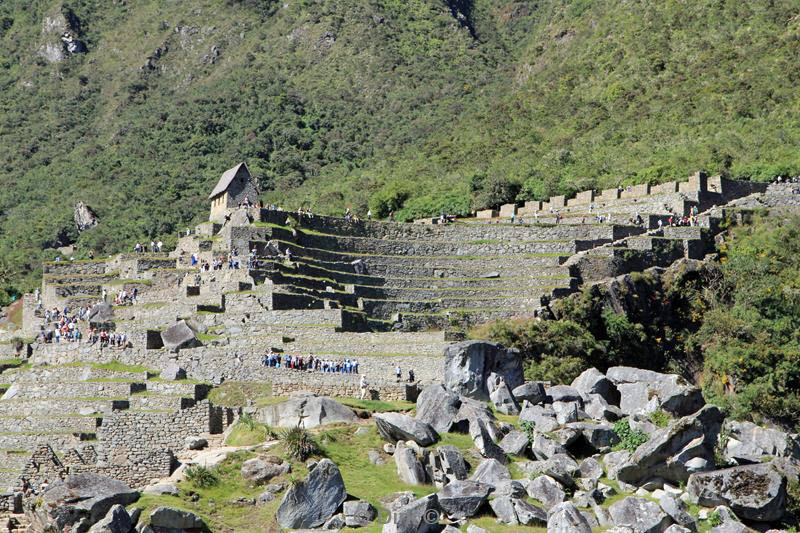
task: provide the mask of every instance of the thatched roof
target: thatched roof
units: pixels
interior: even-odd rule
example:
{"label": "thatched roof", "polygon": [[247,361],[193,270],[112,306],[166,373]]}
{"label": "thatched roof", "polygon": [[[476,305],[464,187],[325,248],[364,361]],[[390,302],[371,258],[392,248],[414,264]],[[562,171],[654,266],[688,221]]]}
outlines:
{"label": "thatched roof", "polygon": [[233,180],[242,168],[243,168],[248,179],[251,176],[246,164],[243,162],[225,171],[222,175],[216,186],[214,188],[208,198],[211,199],[220,194],[224,193],[230,185]]}

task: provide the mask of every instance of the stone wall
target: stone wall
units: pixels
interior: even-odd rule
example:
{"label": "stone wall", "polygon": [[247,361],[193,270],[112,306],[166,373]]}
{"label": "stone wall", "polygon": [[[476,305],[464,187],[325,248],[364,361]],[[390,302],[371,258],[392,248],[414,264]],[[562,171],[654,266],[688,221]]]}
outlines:
{"label": "stone wall", "polygon": [[[360,398],[361,393],[358,380],[347,380],[337,384],[331,383],[321,383],[307,382],[302,381],[273,381],[272,386],[273,396],[287,396],[294,392],[303,391],[312,392],[319,396],[344,397]],[[367,399],[387,401],[415,401],[419,391],[415,384],[369,383]]]}

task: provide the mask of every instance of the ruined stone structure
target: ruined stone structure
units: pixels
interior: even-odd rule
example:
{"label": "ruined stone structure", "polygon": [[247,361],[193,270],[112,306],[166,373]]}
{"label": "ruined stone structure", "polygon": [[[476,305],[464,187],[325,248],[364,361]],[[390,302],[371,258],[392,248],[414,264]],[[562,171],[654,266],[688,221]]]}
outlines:
{"label": "ruined stone structure", "polygon": [[[262,357],[268,352],[324,359],[358,361],[360,374],[368,376],[373,399],[414,399],[417,387],[394,381],[394,366],[413,371],[422,384],[442,380],[444,349],[463,327],[503,317],[532,315],[545,309],[550,300],[575,291],[584,283],[689,257],[703,258],[726,212],[743,213],[755,207],[793,209],[800,203],[792,190],[694,175],[688,182],[579,194],[573,199],[555,198],[544,204],[512,206],[453,223],[404,224],[378,221],[357,221],[238,206],[246,197],[253,203],[257,192],[245,164],[227,170],[211,194],[211,220],[196,227],[170,253],[124,254],[88,261],[47,262],[39,296],[24,296],[24,333],[32,338],[51,325],[44,323],[43,309],[96,305],[104,293],[110,302],[119,291],[138,292],[134,304],[115,307],[106,327],[127,336],[127,346],[102,348],[98,344],[33,342],[23,353],[31,367],[3,371],[0,388],[0,487],[19,486],[21,473],[33,484],[50,468],[107,473],[137,486],[168,473],[187,433],[215,438],[235,419],[236,413],[213,406],[206,399],[210,386],[228,380],[273,382],[273,394],[284,395],[301,389],[334,396],[359,396],[358,375],[310,373],[263,366]],[[700,209],[699,225],[692,227],[659,227],[672,214],[686,214],[693,207]],[[159,371],[174,362],[186,371],[189,381],[166,382],[155,379]],[[191,338],[168,350],[166,331],[181,321]],[[48,459],[43,445],[61,455],[59,465]],[[201,268],[219,261],[223,268]],[[638,212],[643,222],[631,222]]]}

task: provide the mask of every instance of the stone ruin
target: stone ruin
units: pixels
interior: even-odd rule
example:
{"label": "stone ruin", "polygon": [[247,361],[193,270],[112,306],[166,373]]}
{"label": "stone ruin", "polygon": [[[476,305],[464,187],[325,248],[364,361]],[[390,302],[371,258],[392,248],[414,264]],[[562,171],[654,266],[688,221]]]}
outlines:
{"label": "stone ruin", "polygon": [[[695,175],[687,182],[615,192],[581,193],[573,199],[556,198],[543,205],[508,208],[443,225],[432,219],[413,224],[348,219],[237,206],[254,188],[240,164],[224,176],[212,197],[212,220],[187,231],[172,252],[122,253],[101,260],[46,262],[38,301],[32,293],[23,298],[23,331],[31,340],[45,330],[43,309],[97,305],[105,293],[109,302],[118,291],[137,292],[136,302],[104,311],[103,325],[127,336],[125,347],[102,347],[97,344],[32,342],[27,351],[30,369],[5,368],[0,383],[0,487],[18,491],[23,478],[33,485],[52,473],[102,473],[138,486],[169,474],[186,436],[197,435],[215,443],[239,413],[212,405],[207,399],[210,386],[227,380],[271,382],[275,396],[305,390],[324,396],[359,396],[359,375],[314,373],[313,377],[261,364],[266,352],[334,359],[358,359],[360,374],[369,376],[371,398],[414,401],[422,387],[444,381],[444,351],[464,328],[494,319],[535,315],[545,310],[550,301],[578,290],[585,283],[654,266],[666,266],[682,258],[704,258],[725,216],[746,216],[754,208],[797,209],[793,190]],[[700,210],[698,226],[660,227],[671,214],[687,215],[694,206]],[[394,366],[415,370],[416,383],[398,383],[394,378]],[[168,367],[182,369],[188,379],[162,380],[157,374]],[[223,269],[201,269],[224,256]],[[598,211],[610,215],[600,224],[593,218]],[[636,212],[643,218],[640,225],[629,221]],[[227,268],[228,257],[239,263],[239,268]],[[115,371],[112,361],[127,366]]]}

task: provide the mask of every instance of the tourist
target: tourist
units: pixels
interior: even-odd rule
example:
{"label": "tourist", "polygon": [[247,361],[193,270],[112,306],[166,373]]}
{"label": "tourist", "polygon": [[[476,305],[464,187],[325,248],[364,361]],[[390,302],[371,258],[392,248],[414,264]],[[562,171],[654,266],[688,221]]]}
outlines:
{"label": "tourist", "polygon": [[157,246],[157,250],[159,253],[162,252],[163,243],[162,241],[158,241],[156,245]]}
{"label": "tourist", "polygon": [[408,382],[410,383],[414,383],[415,381],[415,375],[413,370],[411,368],[408,372]]}
{"label": "tourist", "polygon": [[361,375],[359,386],[360,390],[360,400],[364,400],[367,392],[368,383],[365,375]]}
{"label": "tourist", "polygon": [[396,383],[397,382],[398,384],[401,380],[401,376],[402,374],[399,366],[398,364],[395,368]]}
{"label": "tourist", "polygon": [[367,219],[370,220],[371,220],[372,216],[372,212],[371,209],[368,209],[367,215]]}

